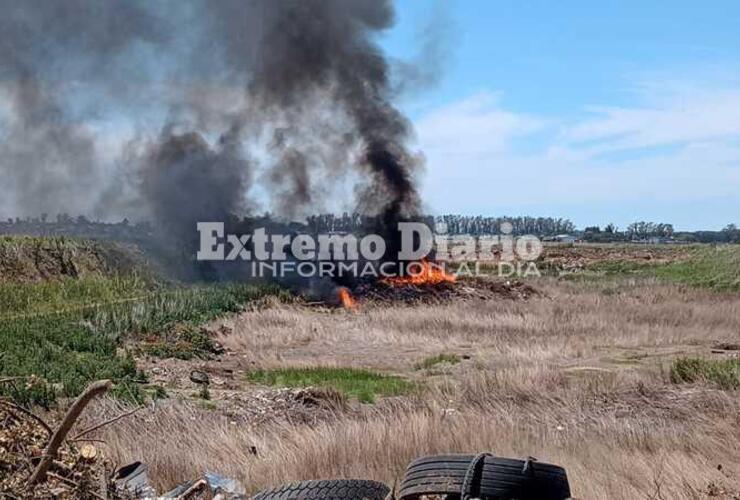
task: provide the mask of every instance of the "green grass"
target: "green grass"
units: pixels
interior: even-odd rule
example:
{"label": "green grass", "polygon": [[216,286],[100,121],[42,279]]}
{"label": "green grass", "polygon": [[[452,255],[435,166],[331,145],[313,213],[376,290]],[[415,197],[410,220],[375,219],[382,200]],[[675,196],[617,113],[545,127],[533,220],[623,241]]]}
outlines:
{"label": "green grass", "polygon": [[141,378],[130,355],[120,352],[123,340],[149,338],[167,340],[167,335],[177,324],[188,333],[182,338],[195,352],[204,347],[202,336],[194,335],[191,326],[206,322],[226,313],[239,311],[245,303],[270,295],[282,297],[287,293],[277,288],[237,284],[152,289],[137,279],[96,278],[31,284],[0,285],[0,300],[5,301],[0,308],[0,377],[35,376],[40,381],[30,386],[21,382],[0,384],[0,396],[6,395],[23,404],[37,403],[48,407],[59,396],[76,396],[91,380],[111,378],[120,385],[119,393],[135,398],[140,395],[137,383]]}
{"label": "green grass", "polygon": [[92,325],[82,318],[65,315],[56,315],[52,317],[40,317],[3,321],[0,325],[0,377],[33,375],[40,378],[39,382],[30,386],[23,383],[0,385],[0,395],[8,395],[24,405],[33,402],[47,407],[59,396],[75,396],[91,381],[99,379],[112,379],[125,385],[132,385],[131,391],[136,394],[135,381],[139,379],[133,359],[129,356],[117,354],[117,343],[114,336],[93,330]]}
{"label": "green grass", "polygon": [[663,279],[692,286],[703,287],[718,291],[729,292],[740,292],[740,245],[726,245],[724,246],[702,248],[695,251],[691,258],[685,261],[668,264],[655,269],[655,275]]}
{"label": "green grass", "polygon": [[459,363],[462,359],[456,354],[443,353],[438,355],[426,358],[413,366],[417,370],[430,369],[440,364],[445,363],[453,365]]}
{"label": "green grass", "polygon": [[683,383],[706,382],[712,383],[723,389],[736,389],[740,388],[740,359],[710,360],[699,358],[682,358],[673,362],[670,371],[670,378],[673,383]]}
{"label": "green grass", "polygon": [[276,286],[264,286],[241,284],[219,284],[171,288],[153,294],[141,300],[113,304],[108,306],[94,308],[91,314],[93,322],[104,330],[116,332],[120,334],[128,332],[143,336],[160,334],[177,323],[196,325],[210,321],[226,313],[241,311],[245,304],[268,296],[274,296],[282,300],[291,300],[290,293]]}
{"label": "green grass", "polygon": [[376,396],[394,396],[403,394],[413,389],[414,385],[410,382],[400,377],[381,374],[366,370],[350,368],[314,367],[310,368],[287,368],[271,370],[261,370],[250,373],[247,378],[252,382],[264,385],[283,387],[306,387],[311,386],[335,389],[349,397],[354,397],[365,403],[374,403]]}
{"label": "green grass", "polygon": [[638,261],[621,260],[597,262],[590,265],[582,272],[567,275],[567,279],[579,281],[587,281],[607,279],[611,278],[618,279],[625,277],[640,278],[658,278],[664,281],[711,289],[720,292],[740,292],[740,245],[725,245],[716,247],[704,246],[693,249],[687,259],[676,262],[656,264],[648,261],[644,262]]}
{"label": "green grass", "polygon": [[57,281],[33,283],[0,283],[0,319],[10,316],[17,316],[52,313],[58,311],[80,307],[88,307],[93,304],[105,304],[119,300],[140,297],[151,293],[151,285],[136,277],[122,278],[89,277],[80,279],[67,278]]}

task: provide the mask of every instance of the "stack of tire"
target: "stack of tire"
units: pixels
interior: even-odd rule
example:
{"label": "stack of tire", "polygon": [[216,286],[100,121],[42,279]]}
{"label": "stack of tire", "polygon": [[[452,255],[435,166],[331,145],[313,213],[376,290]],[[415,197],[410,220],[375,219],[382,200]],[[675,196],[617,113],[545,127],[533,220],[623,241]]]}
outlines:
{"label": "stack of tire", "polygon": [[497,500],[564,500],[570,498],[570,490],[565,470],[560,466],[539,462],[533,459],[523,460],[495,457],[488,454],[474,455],[445,455],[424,457],[414,460],[408,467],[397,496],[399,500],[410,500],[428,496],[437,495],[455,499],[474,498]]}
{"label": "stack of tire", "polygon": [[397,491],[392,496],[390,489],[383,483],[365,480],[323,480],[298,482],[258,493],[252,500],[296,500],[313,499],[336,500],[380,500],[394,498],[401,500],[414,500],[426,498],[444,498],[451,500],[483,499],[490,500],[565,500],[571,497],[566,471],[560,466],[539,462],[534,459],[521,460],[496,457],[489,454],[473,455],[450,455],[428,456],[416,459],[409,465]]}
{"label": "stack of tire", "polygon": [[383,500],[390,494],[390,489],[384,484],[376,481],[364,480],[310,480],[284,485],[274,489],[262,491],[252,498],[252,500],[293,500],[316,499],[347,500]]}

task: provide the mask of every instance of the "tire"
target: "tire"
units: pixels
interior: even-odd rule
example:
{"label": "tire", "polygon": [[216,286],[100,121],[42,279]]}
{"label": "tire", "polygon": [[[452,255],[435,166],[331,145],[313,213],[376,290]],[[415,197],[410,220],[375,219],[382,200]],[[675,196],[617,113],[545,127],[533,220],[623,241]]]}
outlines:
{"label": "tire", "polygon": [[494,500],[564,500],[571,497],[566,472],[562,467],[533,460],[529,461],[495,457],[488,455],[442,455],[423,457],[415,460],[409,465],[399,490],[398,500],[415,500],[424,495],[447,495],[447,499],[460,499],[466,475],[473,464],[469,479],[469,493],[471,497]]}
{"label": "tire", "polygon": [[251,500],[301,500],[306,499],[339,500],[384,500],[391,490],[384,484],[376,481],[362,480],[312,480],[293,483],[260,492],[254,496]]}

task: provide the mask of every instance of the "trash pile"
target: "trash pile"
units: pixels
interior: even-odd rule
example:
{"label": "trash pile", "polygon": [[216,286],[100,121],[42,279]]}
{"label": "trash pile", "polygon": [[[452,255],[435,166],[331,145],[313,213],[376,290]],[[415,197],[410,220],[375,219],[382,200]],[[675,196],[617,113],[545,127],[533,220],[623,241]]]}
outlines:
{"label": "trash pile", "polygon": [[[116,468],[97,451],[94,440],[86,437],[93,431],[135,413],[140,407],[97,424],[73,435],[69,433],[90,401],[110,390],[113,384],[109,379],[93,382],[69,407],[63,418],[53,427],[42,418],[31,411],[7,399],[0,399],[0,498],[33,498],[122,500],[157,497],[157,493],[149,484],[147,465],[138,462]],[[206,473],[203,478],[186,482],[159,497],[180,499],[205,497],[223,500],[245,499],[245,488],[235,480],[223,477],[215,473]]]}
{"label": "trash pile", "polygon": [[346,414],[349,410],[345,396],[338,391],[328,388],[307,387],[299,388],[257,389],[248,394],[240,391],[223,391],[218,400],[225,415],[233,422],[255,426],[280,419],[293,423],[305,423],[309,424],[330,419],[340,411]]}
{"label": "trash pile", "polygon": [[[53,431],[45,422],[25,409],[5,400],[0,400],[0,498],[41,498],[70,499],[91,498],[112,500],[157,497],[157,492],[149,485],[148,466],[138,462],[115,469],[109,461],[105,460],[91,442],[78,442],[65,441],[57,452],[43,482],[29,486],[29,480],[42,457]],[[196,498],[209,493],[209,498],[228,500],[247,498],[245,488],[235,480],[223,477],[216,473],[208,472],[201,479],[189,481],[158,497],[165,498]]]}
{"label": "trash pile", "polygon": [[487,300],[509,299],[514,300],[525,300],[533,296],[539,295],[538,290],[521,281],[504,281],[481,278],[472,278],[453,282],[445,282],[430,284],[408,284],[398,285],[387,283],[381,280],[370,283],[360,284],[351,291],[361,301],[373,302],[381,304],[394,304],[398,303],[413,304],[437,304],[446,302],[452,299]]}
{"label": "trash pile", "polygon": [[553,246],[546,245],[538,265],[541,271],[550,270],[558,274],[566,274],[579,272],[602,263],[646,264],[664,264],[684,260],[690,256],[690,248],[682,246],[672,246],[668,245],[660,247],[652,246],[609,245]]}
{"label": "trash pile", "polygon": [[58,451],[46,476],[46,482],[34,485],[30,492],[27,484],[35,468],[42,456],[53,430],[47,424],[24,409],[8,401],[0,400],[0,496],[23,498],[58,498],[62,499],[93,498],[106,490],[105,475],[106,463],[100,459],[95,447],[89,443],[79,446],[75,443],[65,442]]}
{"label": "trash pile", "polygon": [[121,498],[175,498],[179,499],[200,498],[206,495],[215,500],[239,500],[248,498],[244,486],[236,480],[224,477],[212,472],[206,472],[202,478],[184,482],[173,489],[160,495],[150,486],[148,474],[148,467],[140,462],[135,462],[117,470],[113,477],[114,494]]}

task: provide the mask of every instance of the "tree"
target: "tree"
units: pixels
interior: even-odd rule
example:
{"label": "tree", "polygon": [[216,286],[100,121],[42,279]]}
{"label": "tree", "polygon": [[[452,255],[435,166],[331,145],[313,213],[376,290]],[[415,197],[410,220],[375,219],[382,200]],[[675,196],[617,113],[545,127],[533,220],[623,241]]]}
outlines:
{"label": "tree", "polygon": [[727,242],[734,243],[740,243],[740,229],[738,229],[737,225],[733,223],[726,225],[722,232]]}

